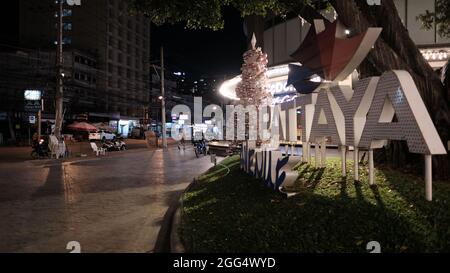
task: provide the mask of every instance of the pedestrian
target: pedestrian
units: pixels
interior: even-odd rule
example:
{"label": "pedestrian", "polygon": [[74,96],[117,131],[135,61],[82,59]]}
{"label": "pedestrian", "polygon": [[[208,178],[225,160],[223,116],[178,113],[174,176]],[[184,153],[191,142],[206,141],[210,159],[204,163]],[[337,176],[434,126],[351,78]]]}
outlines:
{"label": "pedestrian", "polygon": [[185,150],[185,133],[183,129],[180,129],[180,134],[181,138],[178,144],[178,148],[180,151],[182,146],[183,150]]}

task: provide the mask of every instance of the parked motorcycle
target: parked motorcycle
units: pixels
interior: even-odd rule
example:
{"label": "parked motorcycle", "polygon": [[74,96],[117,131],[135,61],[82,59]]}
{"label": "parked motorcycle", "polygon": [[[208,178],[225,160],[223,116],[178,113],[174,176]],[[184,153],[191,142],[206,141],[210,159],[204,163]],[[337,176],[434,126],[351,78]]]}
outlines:
{"label": "parked motorcycle", "polygon": [[198,141],[194,143],[194,151],[197,158],[201,155],[206,155],[207,153],[207,149],[206,142],[204,141]]}
{"label": "parked motorcycle", "polygon": [[121,138],[117,139],[114,141],[115,145],[118,150],[125,150],[127,149],[126,144],[123,140],[124,139]]}
{"label": "parked motorcycle", "polygon": [[33,146],[32,147],[33,149],[31,153],[31,157],[34,159],[45,158],[49,158],[50,156],[50,152],[48,146],[48,139],[47,141],[45,137],[42,137],[42,138],[33,142]]}
{"label": "parked motorcycle", "polygon": [[108,151],[117,151],[126,150],[126,146],[125,142],[121,139],[117,139],[113,141],[104,141],[102,147]]}

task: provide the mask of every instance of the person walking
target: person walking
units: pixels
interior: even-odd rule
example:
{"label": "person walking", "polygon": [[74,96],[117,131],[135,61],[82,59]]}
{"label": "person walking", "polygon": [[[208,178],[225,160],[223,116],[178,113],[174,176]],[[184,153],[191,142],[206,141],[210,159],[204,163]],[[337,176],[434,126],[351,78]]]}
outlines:
{"label": "person walking", "polygon": [[180,129],[180,132],[181,138],[178,144],[178,148],[180,151],[182,146],[183,150],[185,150],[185,133],[183,129]]}

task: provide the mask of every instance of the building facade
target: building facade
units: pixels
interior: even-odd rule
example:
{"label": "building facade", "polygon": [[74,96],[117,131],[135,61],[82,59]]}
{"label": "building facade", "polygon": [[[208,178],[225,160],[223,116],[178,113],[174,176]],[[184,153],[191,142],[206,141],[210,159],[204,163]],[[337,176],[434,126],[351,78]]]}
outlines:
{"label": "building facade", "polygon": [[[450,58],[450,38],[444,38],[439,36],[435,26],[430,30],[423,29],[421,22],[417,21],[416,17],[421,14],[425,14],[426,10],[434,11],[435,7],[435,0],[424,1],[422,0],[394,0],[397,10],[402,21],[406,27],[412,40],[416,43],[423,55],[434,69],[440,69]],[[290,56],[298,47],[305,37],[310,28],[310,24],[298,16],[287,20],[279,20],[275,19],[267,20],[264,35],[263,48],[264,52],[268,54],[269,60],[269,66],[274,66],[294,61]],[[332,10],[323,15],[328,19],[332,20],[337,17]]]}
{"label": "building facade", "polygon": [[[293,15],[284,19],[278,18],[271,18],[266,20],[265,29],[262,35],[262,41],[257,41],[263,47],[263,51],[268,54],[268,64],[269,68],[267,72],[269,89],[275,97],[275,102],[280,102],[289,99],[289,95],[295,96],[297,91],[291,86],[286,86],[289,69],[287,64],[296,62],[290,55],[295,52],[306,36],[311,26],[309,23],[300,17]],[[421,23],[416,20],[417,16],[435,8],[435,0],[426,1],[418,0],[396,0],[394,1],[402,21],[407,28],[411,38],[416,44],[424,57],[433,69],[437,70],[443,67],[450,59],[450,38],[444,38],[439,36],[434,26],[431,30],[423,29]],[[240,75],[227,81],[221,86],[220,91],[224,96],[228,97],[235,98],[235,86],[240,80]],[[337,18],[337,14],[333,10],[323,11],[323,16],[332,22]]]}
{"label": "building facade", "polygon": [[[25,108],[24,90],[38,90],[42,92],[42,103],[43,107],[42,120],[44,122],[54,120],[54,89],[55,77],[56,73],[55,62],[55,52],[46,50],[18,50],[4,51],[0,52],[0,90],[2,99],[0,101],[0,111],[7,119],[0,120],[0,132],[3,136],[12,135],[19,139],[27,138],[28,127],[33,126],[27,123],[30,115],[36,116],[36,113],[27,112]],[[69,119],[81,113],[84,113],[101,106],[101,100],[98,100],[98,95],[96,83],[96,75],[97,71],[95,58],[91,55],[75,50],[65,50],[63,56],[65,65],[64,76],[65,83],[64,88],[65,98],[64,96],[65,116]],[[6,120],[12,125],[6,124]]]}
{"label": "building facade", "polygon": [[[63,18],[64,84],[64,100],[65,118],[70,119],[80,114],[86,114],[94,120],[115,121],[117,128],[120,120],[133,120],[134,125],[144,118],[146,109],[150,102],[150,83],[149,70],[150,48],[150,22],[141,15],[130,15],[127,11],[127,1],[112,0],[81,1],[81,6],[70,6],[64,2]],[[22,79],[18,88],[9,88],[13,79],[10,70],[7,75],[2,72],[0,82],[8,81],[9,85],[0,86],[2,94],[9,94],[3,98],[2,105],[11,105],[6,100],[23,97],[23,86],[32,86],[36,81],[44,83],[39,85],[50,102],[56,83],[56,64],[55,59],[58,15],[57,11],[58,1],[50,0],[35,1],[31,0],[20,0],[16,11],[18,15],[18,41],[11,49],[3,50],[3,61],[10,61],[19,65],[15,72]],[[38,77],[20,58],[33,58],[39,53],[39,62],[45,63],[45,69],[41,67]],[[49,108],[44,108],[44,114],[55,117],[51,104]],[[0,112],[9,112],[7,108],[1,108]],[[21,109],[18,105],[17,112]]]}

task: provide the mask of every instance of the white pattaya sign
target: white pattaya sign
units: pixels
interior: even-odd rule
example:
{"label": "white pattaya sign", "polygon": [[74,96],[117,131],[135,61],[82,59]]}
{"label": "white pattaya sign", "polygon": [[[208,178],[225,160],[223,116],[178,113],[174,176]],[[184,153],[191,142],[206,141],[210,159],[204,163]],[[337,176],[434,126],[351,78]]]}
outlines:
{"label": "white pattaya sign", "polygon": [[[194,98],[194,123],[201,123],[203,117],[212,118],[213,114],[219,131],[223,129],[222,124],[226,124],[226,140],[245,140],[241,155],[241,167],[249,173],[265,181],[267,185],[276,190],[293,183],[299,174],[291,168],[301,160],[309,163],[311,159],[311,144],[315,149],[315,167],[326,167],[326,139],[331,144],[337,145],[341,148],[342,176],[347,176],[346,159],[348,148],[353,148],[354,180],[359,181],[359,152],[363,150],[369,153],[369,181],[370,185],[375,184],[373,150],[381,148],[391,140],[406,141],[409,152],[425,155],[425,192],[427,200],[432,200],[432,155],[441,155],[447,152],[410,74],[406,71],[396,70],[386,72],[379,77],[362,79],[353,84],[349,77],[364,59],[372,48],[381,32],[381,28],[370,28],[360,34],[350,37],[345,36],[346,29],[339,21],[327,24],[321,20],[314,20],[314,27],[308,34],[309,40],[305,40],[293,56],[303,62],[302,66],[295,68],[290,75],[297,91],[302,94],[281,100],[279,104],[270,106],[240,105],[226,107],[226,123],[224,123],[222,109],[216,105],[211,105],[202,110],[201,98]],[[268,79],[273,83],[285,80],[284,75],[290,71],[286,65],[267,70]],[[301,138],[302,153],[296,153],[293,145],[281,152],[279,141],[295,144],[298,140],[298,111],[302,112],[300,122],[302,130]],[[224,83],[220,89],[220,93],[231,98],[236,98],[234,87],[241,79],[237,77]],[[187,106],[179,105],[173,108],[172,113],[182,112],[190,116],[185,124],[191,124],[191,112]],[[318,85],[311,85],[316,76],[311,71],[320,74]],[[177,138],[178,128],[172,128],[172,137]],[[257,138],[266,144],[262,147],[256,147]],[[313,89],[307,90],[310,85]]]}
{"label": "white pattaya sign", "polygon": [[[346,152],[350,146],[354,148],[354,179],[359,181],[359,150],[369,151],[369,182],[374,185],[373,150],[383,147],[390,140],[405,140],[411,153],[425,154],[426,184],[426,200],[432,200],[431,177],[431,155],[447,154],[442,142],[413,80],[409,72],[396,70],[384,73],[381,77],[373,77],[359,80],[353,88],[334,84],[321,89],[316,93],[300,96],[291,101],[274,106],[260,107],[258,122],[256,118],[256,107],[248,106],[247,107],[230,105],[226,106],[226,123],[223,122],[223,110],[217,105],[209,105],[203,110],[201,98],[195,97],[194,119],[198,122],[205,118],[211,118],[213,112],[219,131],[223,128],[222,124],[226,124],[226,140],[250,140],[250,145],[244,145],[242,156],[242,165],[244,169],[256,176],[262,178],[275,189],[294,182],[297,176],[291,167],[299,161],[310,162],[311,157],[310,146],[314,145],[316,152],[316,166],[324,167],[326,160],[326,138],[332,144],[340,146],[342,153],[342,175],[346,177]],[[278,141],[297,142],[298,137],[297,122],[299,108],[303,110],[300,122],[303,129],[302,138],[303,154],[296,156],[293,148],[284,157],[279,149]],[[191,111],[186,105],[178,105],[173,108],[172,113],[184,112],[188,117],[186,125],[191,123]],[[259,149],[253,143],[259,134],[261,140],[270,140],[273,148]],[[245,132],[245,114],[250,113],[249,131]],[[173,125],[171,137],[178,138],[179,127]],[[259,133],[255,130],[257,121],[259,125]]]}

